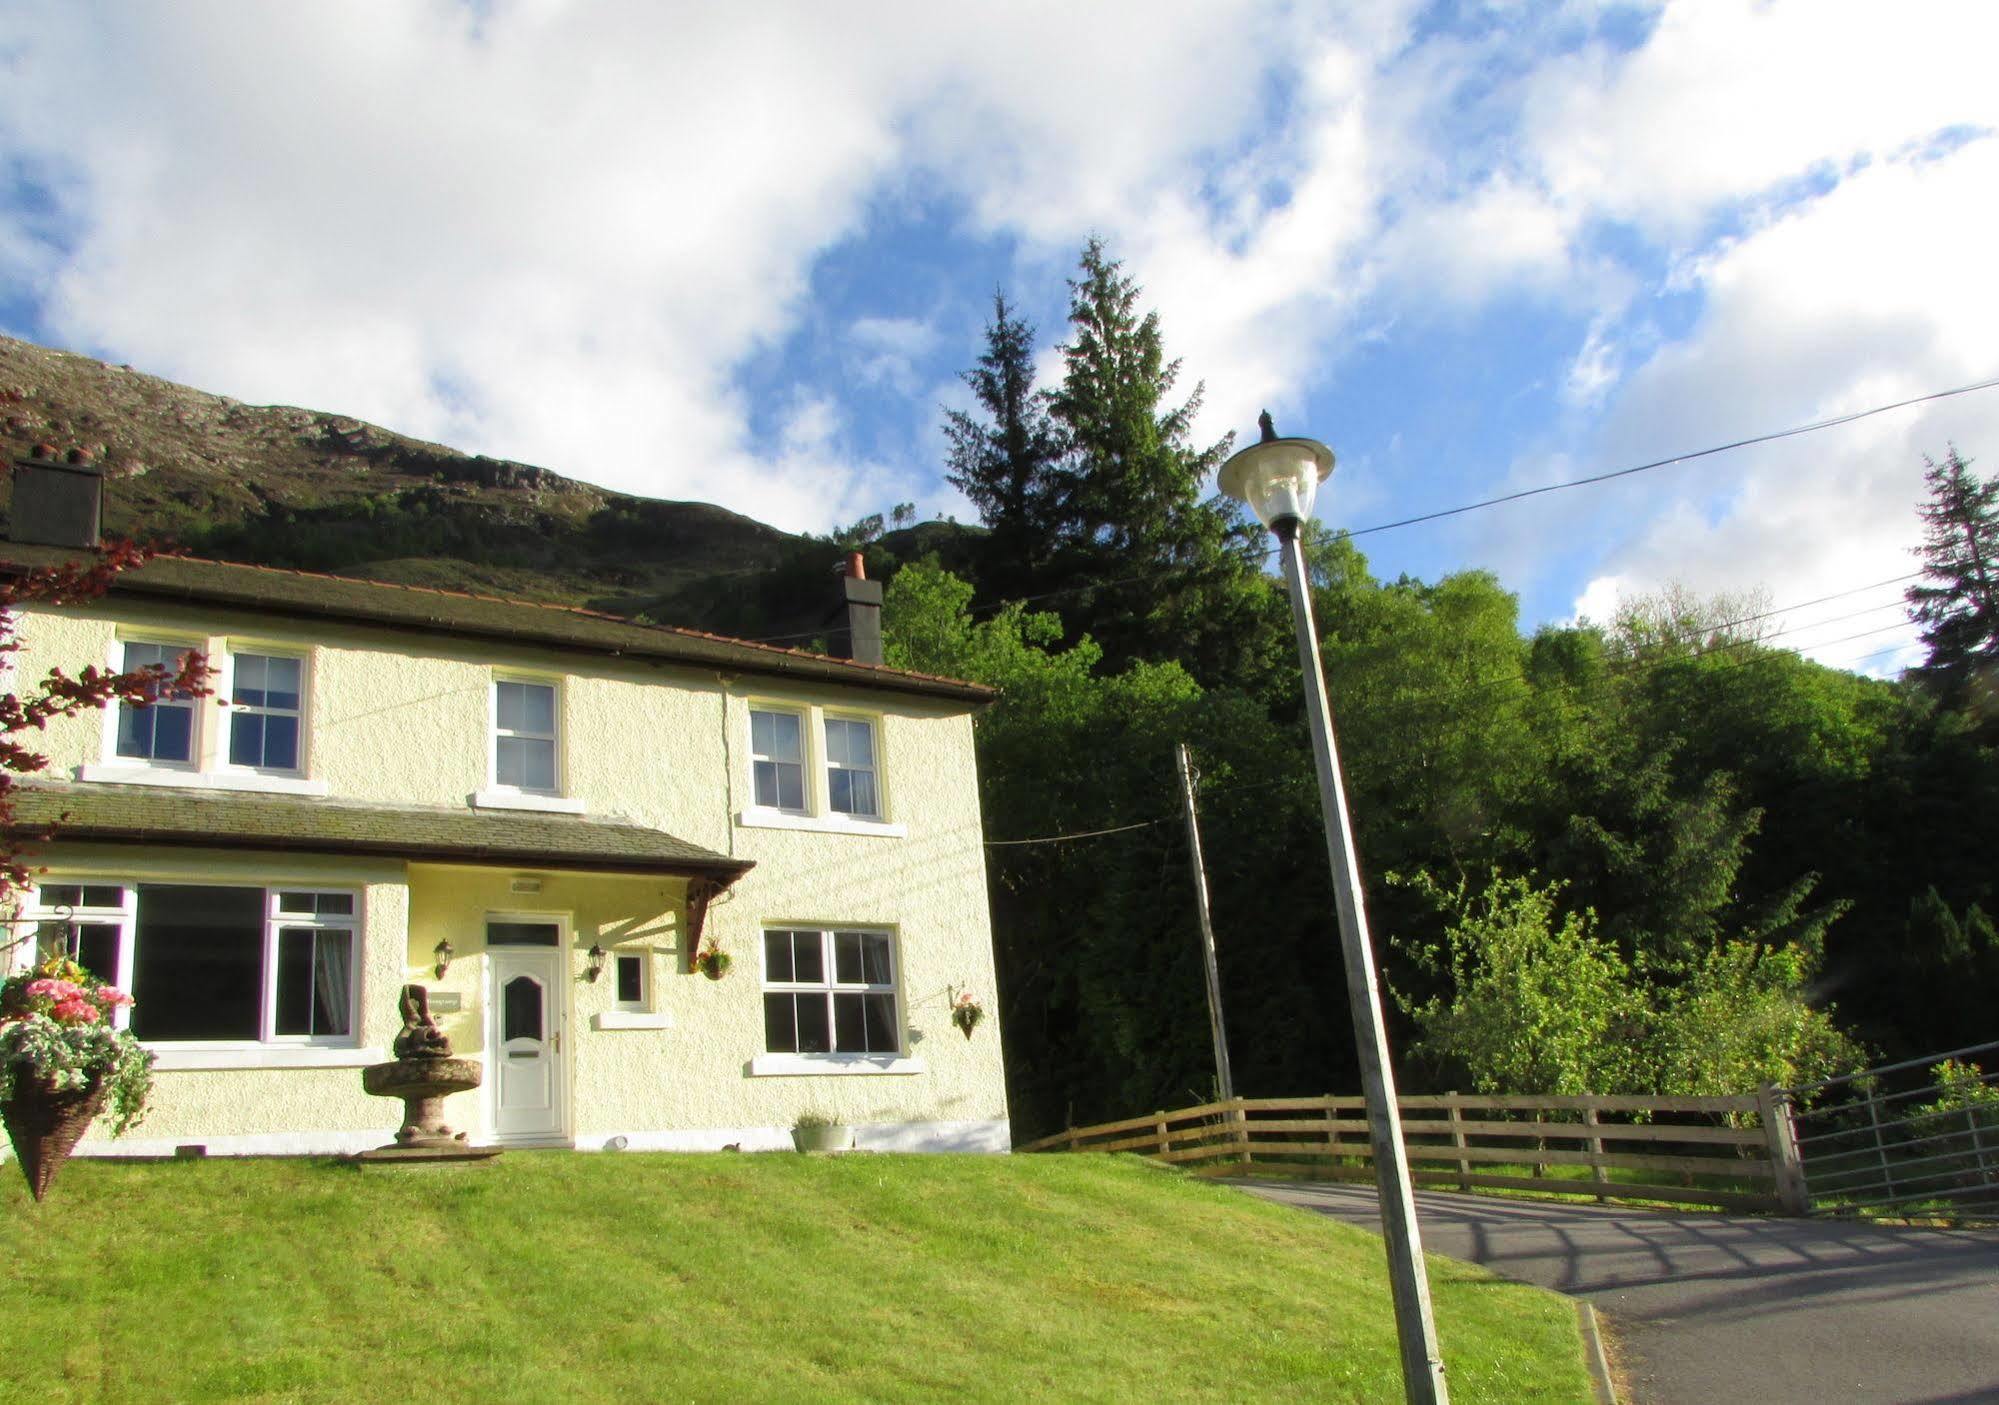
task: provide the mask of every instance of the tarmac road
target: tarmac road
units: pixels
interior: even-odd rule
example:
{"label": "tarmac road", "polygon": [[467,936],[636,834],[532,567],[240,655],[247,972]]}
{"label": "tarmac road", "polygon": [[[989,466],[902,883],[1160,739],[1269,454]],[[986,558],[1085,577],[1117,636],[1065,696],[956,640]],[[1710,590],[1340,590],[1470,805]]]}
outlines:
{"label": "tarmac road", "polygon": [[[1472,1261],[1503,1275],[1588,1299],[1608,1323],[1619,1349],[1630,1405],[1948,1405],[1999,1404],[1999,1232],[1882,1228],[1850,1223],[1646,1210],[1419,1191],[1417,1216],[1426,1251]],[[1237,1182],[1264,1198],[1313,1210],[1379,1232],[1374,1189],[1337,1183]]]}

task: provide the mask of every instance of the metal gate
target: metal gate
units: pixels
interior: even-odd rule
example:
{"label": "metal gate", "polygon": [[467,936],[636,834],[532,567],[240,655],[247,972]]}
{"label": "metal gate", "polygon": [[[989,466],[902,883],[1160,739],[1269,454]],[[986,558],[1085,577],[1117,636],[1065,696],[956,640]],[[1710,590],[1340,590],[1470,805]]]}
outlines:
{"label": "metal gate", "polygon": [[1886,1215],[1955,1221],[1999,1219],[1999,1041],[1882,1066],[1788,1091],[1809,1212],[1815,1215]]}

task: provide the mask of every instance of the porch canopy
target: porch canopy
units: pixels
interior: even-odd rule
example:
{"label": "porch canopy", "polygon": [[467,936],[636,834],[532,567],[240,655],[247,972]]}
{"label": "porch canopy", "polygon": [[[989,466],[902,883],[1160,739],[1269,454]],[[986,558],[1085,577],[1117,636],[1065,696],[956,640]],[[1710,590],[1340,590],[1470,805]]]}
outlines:
{"label": "porch canopy", "polygon": [[440,808],[388,807],[309,798],[187,788],[79,783],[59,786],[27,783],[15,789],[9,834],[33,842],[49,840],[235,850],[285,850],[315,854],[390,857],[481,866],[681,876],[706,896],[725,888],[754,866],[655,829],[627,822],[531,812],[477,812]]}

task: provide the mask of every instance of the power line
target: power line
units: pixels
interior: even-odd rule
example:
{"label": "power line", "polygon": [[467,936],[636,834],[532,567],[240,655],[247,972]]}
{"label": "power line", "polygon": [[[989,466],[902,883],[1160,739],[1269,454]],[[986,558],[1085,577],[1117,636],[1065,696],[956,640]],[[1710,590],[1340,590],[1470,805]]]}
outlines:
{"label": "power line", "polygon": [[1349,536],[1356,537],[1445,518],[1553,492],[1608,481],[1739,449],[1831,428],[1906,407],[1939,400],[1999,386],[1999,376],[1955,388],[1930,393],[1863,410],[1853,412],[1615,470],[1525,489],[1472,503],[1426,513],[1347,532]]}
{"label": "power line", "polygon": [[[1715,445],[1619,469],[1543,485],[1473,502],[1343,532],[1350,539],[1451,517],[1554,492],[1596,484],[1844,425],[1903,408],[1999,387],[1999,376],[1963,385]],[[974,616],[996,612],[1014,604],[1029,604],[1118,586],[1158,580],[1186,573],[1170,571],[1149,571],[1127,576],[1093,581],[973,607],[967,613]],[[836,633],[840,630],[823,628],[749,639],[745,642],[774,643]]]}
{"label": "power line", "polygon": [[1007,847],[1058,843],[1121,833],[1153,827],[1165,823],[1165,819],[1155,819],[1116,827],[1042,837],[995,841],[984,841],[986,847]]}

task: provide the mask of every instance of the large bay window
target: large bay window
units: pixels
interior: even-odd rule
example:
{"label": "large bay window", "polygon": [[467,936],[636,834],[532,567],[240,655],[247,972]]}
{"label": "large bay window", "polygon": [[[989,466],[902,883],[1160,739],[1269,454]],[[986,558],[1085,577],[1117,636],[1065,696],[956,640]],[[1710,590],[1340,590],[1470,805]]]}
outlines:
{"label": "large bay window", "polygon": [[360,906],[354,891],[181,884],[48,883],[36,892],[37,930],[45,953],[63,950],[94,973],[129,990],[136,1002],[127,1015],[132,1032],[147,1043],[222,1044],[277,1043],[348,1043],[354,1039]]}
{"label": "large bay window", "polygon": [[772,1054],[895,1055],[901,1044],[892,936],[883,931],[795,929],[768,929],[763,935],[765,1049]]}

